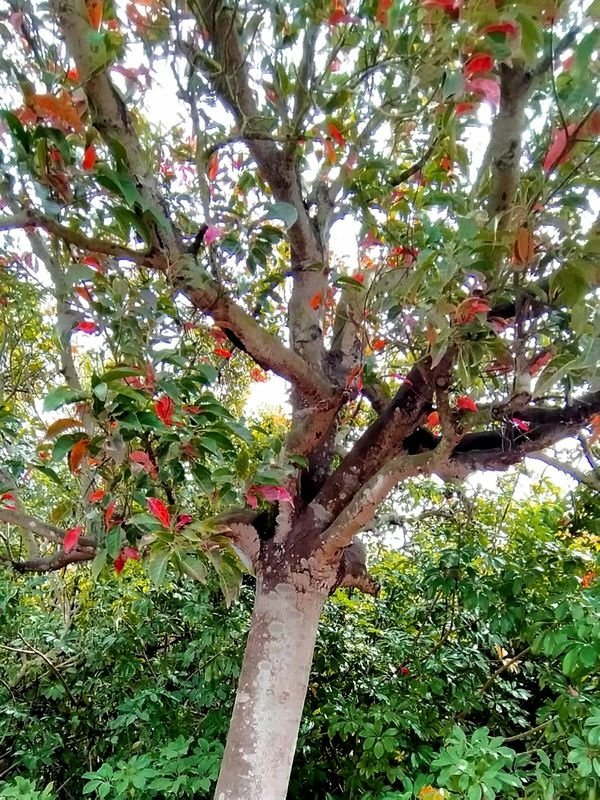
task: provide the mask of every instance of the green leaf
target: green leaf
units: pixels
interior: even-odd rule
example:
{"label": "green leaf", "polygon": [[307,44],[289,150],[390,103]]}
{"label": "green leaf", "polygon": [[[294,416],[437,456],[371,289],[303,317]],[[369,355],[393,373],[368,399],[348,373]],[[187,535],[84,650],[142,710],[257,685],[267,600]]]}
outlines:
{"label": "green leaf", "polygon": [[171,551],[167,549],[157,547],[152,549],[151,555],[147,561],[147,566],[148,572],[154,584],[158,586],[164,582],[169,561],[171,555]]}
{"label": "green leaf", "polygon": [[59,486],[63,486],[64,482],[55,471],[51,468],[47,466],[35,463],[30,463],[29,466],[34,469],[35,469],[43,474]]}
{"label": "green leaf", "polygon": [[298,210],[292,205],[284,201],[280,202],[277,202],[269,206],[263,220],[279,219],[284,222],[285,226],[289,228],[294,225],[298,218]]}
{"label": "green leaf", "polygon": [[92,576],[94,580],[97,580],[102,570],[106,564],[108,554],[106,549],[99,549],[96,553],[91,563],[90,567]]}
{"label": "green leaf", "polygon": [[67,386],[62,386],[50,391],[46,396],[44,400],[43,407],[44,411],[52,411],[57,409],[64,405],[80,401],[87,397],[86,393],[79,391],[75,391]]}

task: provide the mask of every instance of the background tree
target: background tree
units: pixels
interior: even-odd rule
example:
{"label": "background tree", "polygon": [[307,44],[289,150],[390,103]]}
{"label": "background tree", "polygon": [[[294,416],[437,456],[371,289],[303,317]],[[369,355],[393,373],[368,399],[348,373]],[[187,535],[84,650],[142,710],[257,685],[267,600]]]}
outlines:
{"label": "background tree", "polygon": [[[53,0],[47,13],[15,2],[6,16],[3,82],[14,103],[4,116],[11,155],[3,161],[4,216],[0,222],[12,250],[32,253],[17,266],[28,275],[40,269],[40,297],[51,294],[55,319],[54,347],[44,366],[58,360],[63,378],[44,398],[44,412],[67,409],[48,423],[44,444],[19,455],[14,425],[4,432],[8,471],[0,519],[9,526],[6,558],[19,570],[51,570],[89,560],[95,576],[110,559],[118,572],[144,554],[155,581],[162,580],[169,560],[199,579],[213,563],[227,598],[234,596],[244,564],[258,576],[255,608],[216,797],[283,798],[286,792],[320,613],[328,594],[339,585],[375,591],[354,536],[369,524],[391,489],[418,475],[460,481],[478,469],[501,470],[586,429],[596,436],[599,417],[597,153],[597,3],[406,2],[227,4],[214,0],[171,6],[153,2],[116,7],[89,0]],[[269,438],[239,423],[239,394],[230,390],[236,373],[253,362],[256,378],[271,370],[290,385],[291,415],[284,434]],[[343,217],[360,234],[356,265],[341,263],[332,251],[334,224]],[[56,501],[49,516],[33,515],[27,497],[42,485]],[[19,414],[29,427],[39,406],[34,395]],[[15,547],[13,526],[25,534]],[[486,152],[478,144],[489,127]]]}

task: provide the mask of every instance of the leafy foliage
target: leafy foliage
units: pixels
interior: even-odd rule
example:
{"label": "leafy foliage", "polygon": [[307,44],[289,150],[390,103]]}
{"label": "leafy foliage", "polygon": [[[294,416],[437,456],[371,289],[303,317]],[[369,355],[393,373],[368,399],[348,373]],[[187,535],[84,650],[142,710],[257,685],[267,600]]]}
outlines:
{"label": "leafy foliage", "polygon": [[[421,798],[588,798],[600,788],[598,680],[600,657],[600,581],[582,581],[597,565],[597,538],[582,530],[575,538],[569,531],[574,509],[547,487],[539,487],[530,502],[511,503],[508,483],[502,496],[475,500],[458,492],[447,497],[444,511],[438,487],[424,485],[409,501],[425,515],[410,522],[417,530],[404,549],[382,550],[375,571],[384,588],[378,600],[340,590],[324,614],[289,796],[332,800],[357,795],[374,800]],[[218,768],[249,618],[249,590],[229,612],[217,601],[218,590],[171,577],[162,587],[153,587],[135,562],[117,579],[105,571],[95,583],[81,571],[66,583],[23,577],[18,586],[4,582],[2,639],[14,650],[2,648],[2,749],[12,768],[4,778],[0,797],[31,787],[31,799],[44,796],[60,797],[209,797]]]}

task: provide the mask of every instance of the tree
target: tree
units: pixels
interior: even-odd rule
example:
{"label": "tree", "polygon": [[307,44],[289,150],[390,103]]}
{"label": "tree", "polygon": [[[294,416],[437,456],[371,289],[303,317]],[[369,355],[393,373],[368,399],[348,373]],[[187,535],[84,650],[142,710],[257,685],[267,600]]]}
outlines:
{"label": "tree", "polygon": [[[501,470],[586,429],[597,437],[600,408],[597,300],[598,266],[597,174],[597,3],[517,2],[508,4],[437,1],[235,4],[201,0],[171,7],[152,0],[119,8],[93,0],[53,0],[47,13],[13,2],[2,31],[11,60],[3,62],[5,90],[15,101],[4,117],[12,154],[3,162],[3,219],[14,269],[30,284],[35,266],[45,265],[36,290],[56,307],[55,351],[64,381],[45,396],[46,412],[71,405],[76,411],[52,421],[45,433],[54,446],[15,456],[14,427],[3,433],[8,462],[0,520],[8,525],[7,557],[18,570],[50,570],[89,560],[95,575],[110,558],[118,571],[144,553],[158,582],[171,559],[187,573],[202,578],[208,561],[217,568],[226,596],[233,596],[244,562],[258,577],[254,614],[216,798],[276,798],[285,797],[321,609],[335,586],[351,586],[375,592],[357,536],[395,486],[418,475],[461,481],[476,470]],[[292,410],[284,441],[239,425],[239,392],[227,390],[243,368],[276,373],[289,384]],[[334,258],[335,224],[345,217],[360,233],[358,270]],[[5,410],[29,429],[40,406],[28,395]],[[25,510],[30,493],[52,508],[52,523]],[[32,488],[31,470],[49,493],[44,502]],[[16,550],[12,525],[23,531],[26,552]],[[489,129],[489,143],[478,166],[478,139]],[[73,354],[72,337],[92,341]],[[174,123],[173,97],[184,110]],[[25,236],[32,256],[22,260]]]}

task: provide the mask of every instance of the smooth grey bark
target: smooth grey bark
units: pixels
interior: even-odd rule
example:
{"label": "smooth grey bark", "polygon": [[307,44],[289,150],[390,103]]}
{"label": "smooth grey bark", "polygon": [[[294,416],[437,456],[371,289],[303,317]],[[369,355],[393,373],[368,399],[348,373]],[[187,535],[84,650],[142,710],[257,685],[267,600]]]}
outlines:
{"label": "smooth grey bark", "polygon": [[327,594],[309,587],[302,588],[284,582],[267,591],[258,582],[254,610],[225,751],[214,800],[285,800],[308,683],[319,619]]}

